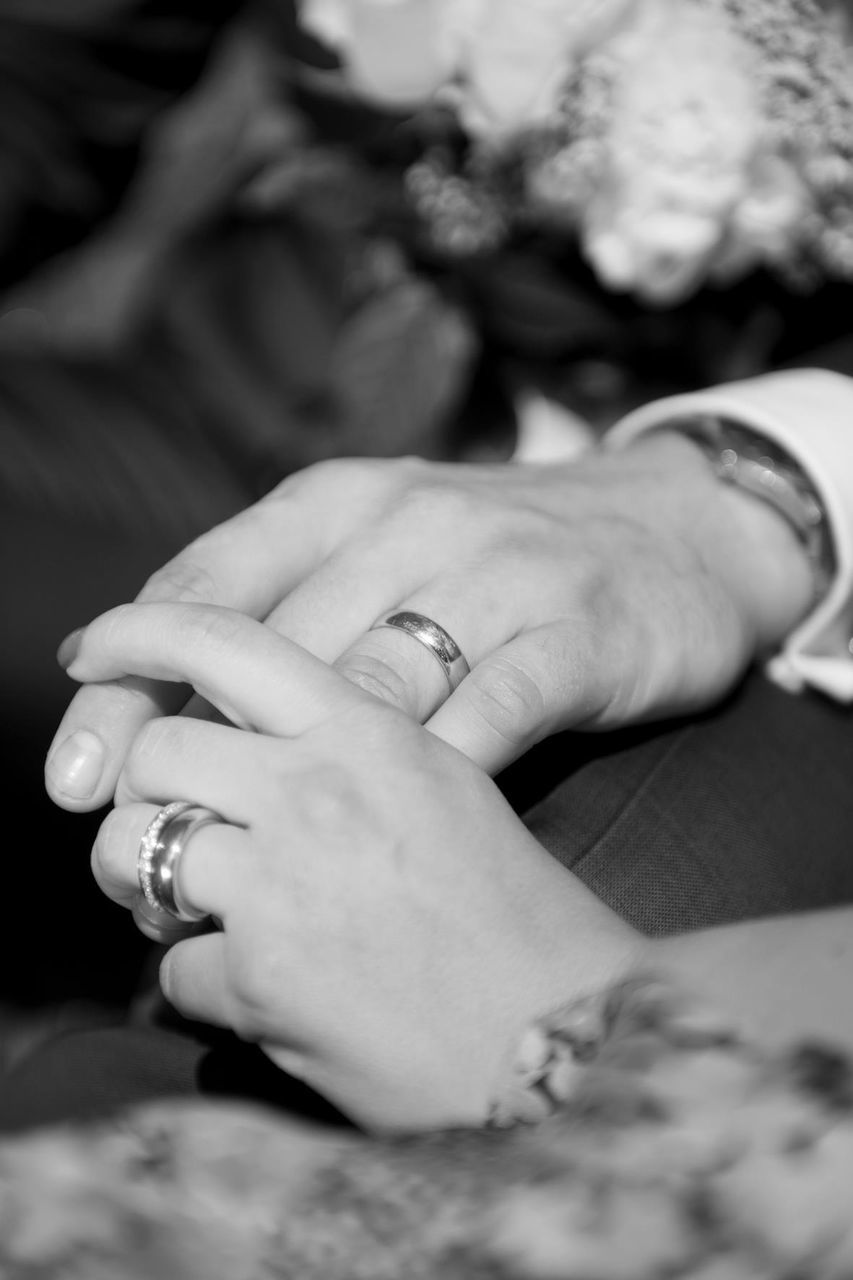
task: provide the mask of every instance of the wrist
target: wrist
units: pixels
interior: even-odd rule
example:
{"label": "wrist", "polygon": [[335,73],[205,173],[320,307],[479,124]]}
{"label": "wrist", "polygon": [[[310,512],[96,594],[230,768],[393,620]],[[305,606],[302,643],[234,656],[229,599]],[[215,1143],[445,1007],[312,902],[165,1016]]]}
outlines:
{"label": "wrist", "polygon": [[655,457],[657,464],[670,470],[670,482],[684,488],[684,537],[692,544],[706,569],[724,583],[748,631],[754,654],[777,647],[814,604],[816,585],[815,566],[789,519],[762,498],[722,479],[711,466],[705,449],[681,430],[664,426],[637,438],[624,451],[635,456]]}
{"label": "wrist", "polygon": [[654,953],[651,939],[635,930],[578,882],[574,883],[575,908],[559,922],[557,930],[545,910],[537,958],[538,972],[529,973],[511,1019],[503,1028],[500,1052],[489,1075],[484,1121],[492,1127],[506,1127],[517,1122],[530,1123],[543,1119],[570,1096],[580,1071],[594,1059],[607,1037],[609,1013],[614,996],[647,973]]}
{"label": "wrist", "polygon": [[[831,551],[830,574],[824,595],[815,595],[792,627],[780,628],[773,616],[767,634],[766,674],[774,683],[792,693],[812,688],[842,703],[853,703],[853,651],[851,647],[851,602],[853,598],[853,452],[853,378],[821,369],[797,368],[668,397],[640,406],[611,427],[602,441],[605,450],[616,454],[646,435],[654,435],[675,422],[700,418],[718,418],[770,443],[769,456],[787,455],[824,514],[822,533]],[[788,616],[795,614],[788,599]]]}
{"label": "wrist", "polygon": [[[467,1081],[477,1097],[475,1124],[483,1124],[494,1112],[495,1103],[514,1087],[519,1055],[531,1050],[532,1026],[570,1000],[592,1008],[603,994],[647,968],[651,940],[628,923],[547,852],[525,830],[522,845],[515,846],[518,865],[524,867],[523,881],[518,879],[513,897],[514,928],[504,930],[500,946],[488,965],[486,987],[474,986],[464,1042],[455,1056],[453,1073]],[[534,1069],[540,1065],[533,1051],[526,1065]],[[535,1099],[528,1118],[534,1118]]]}

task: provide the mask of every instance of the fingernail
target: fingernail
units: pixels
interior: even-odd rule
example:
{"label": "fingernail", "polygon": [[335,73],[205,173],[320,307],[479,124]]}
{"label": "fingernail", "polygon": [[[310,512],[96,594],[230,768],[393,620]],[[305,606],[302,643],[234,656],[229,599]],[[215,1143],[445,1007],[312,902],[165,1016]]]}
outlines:
{"label": "fingernail", "polygon": [[57,663],[66,671],[78,655],[84,630],[82,626],[70,632],[61,643],[57,651]]}
{"label": "fingernail", "polygon": [[98,736],[86,730],[78,730],[62,742],[48,759],[46,773],[56,791],[72,799],[85,800],[92,796],[102,774],[105,758],[104,745]]}

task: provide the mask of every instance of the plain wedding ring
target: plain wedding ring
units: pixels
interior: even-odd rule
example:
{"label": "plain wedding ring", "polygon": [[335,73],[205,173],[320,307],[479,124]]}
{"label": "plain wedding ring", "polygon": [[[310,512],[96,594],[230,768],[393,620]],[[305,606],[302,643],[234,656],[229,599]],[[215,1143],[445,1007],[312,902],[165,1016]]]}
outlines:
{"label": "plain wedding ring", "polygon": [[443,669],[451,694],[469,673],[470,667],[458,645],[444,628],[425,615],[412,611],[398,611],[385,616],[370,629],[390,628],[402,630],[420,642],[432,655]]}

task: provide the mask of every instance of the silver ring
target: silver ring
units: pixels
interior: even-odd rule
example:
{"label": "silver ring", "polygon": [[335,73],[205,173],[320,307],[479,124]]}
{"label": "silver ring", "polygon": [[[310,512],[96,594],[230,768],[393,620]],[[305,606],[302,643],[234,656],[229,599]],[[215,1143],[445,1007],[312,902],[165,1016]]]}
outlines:
{"label": "silver ring", "polygon": [[373,625],[372,630],[388,627],[402,630],[416,639],[425,646],[440,664],[452,693],[470,672],[469,665],[457,644],[441,626],[426,616],[412,611],[402,611],[390,614]]}
{"label": "silver ring", "polygon": [[199,911],[180,900],[176,879],[179,860],[191,836],[203,827],[215,823],[223,823],[224,819],[214,811],[189,801],[175,801],[161,808],[144,832],[139,848],[137,864],[138,881],[144,900],[153,911],[166,914],[183,923],[195,923],[208,918],[208,913]]}

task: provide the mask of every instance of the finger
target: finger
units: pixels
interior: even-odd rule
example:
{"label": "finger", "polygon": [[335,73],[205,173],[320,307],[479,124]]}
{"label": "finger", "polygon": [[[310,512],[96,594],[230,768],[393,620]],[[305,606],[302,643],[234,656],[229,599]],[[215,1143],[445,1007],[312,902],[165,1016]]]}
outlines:
{"label": "finger", "polygon": [[65,712],[49,746],[45,766],[45,787],[56,804],[71,811],[88,811],[107,803],[112,796],[116,779],[129,746],[142,724],[152,717],[176,713],[186,701],[189,692],[185,686],[161,683],[136,677],[125,678],[79,689]]}
{"label": "finger", "polygon": [[140,801],[165,804],[176,798],[190,799],[227,816],[229,821],[244,826],[250,825],[252,816],[265,802],[268,791],[260,783],[269,776],[270,740],[255,734],[244,734],[232,727],[209,721],[198,721],[184,717],[153,719],[143,726],[130,748],[116,787],[116,803],[120,805]]}
{"label": "finger", "polygon": [[447,569],[448,552],[437,536],[424,537],[424,518],[420,518],[409,503],[401,502],[389,509],[387,505],[364,531],[357,532],[327,558],[325,562],[284,597],[266,619],[269,625],[330,663],[367,631],[375,621]]}
{"label": "finger", "polygon": [[[351,681],[422,720],[448,692],[446,678],[429,649],[418,652],[418,643],[392,632],[372,632],[373,625],[388,615],[411,606],[449,625],[445,615],[456,617],[461,605],[472,619],[498,593],[492,590],[490,565],[468,562],[462,571],[455,541],[444,532],[446,523],[430,504],[418,506],[408,495],[407,500],[389,504],[367,529],[353,537],[275,607],[267,619],[268,624],[341,670]],[[491,623],[495,623],[495,608],[490,607]],[[451,522],[459,523],[458,506]]]}
{"label": "finger", "polygon": [[[143,727],[149,720],[178,712],[194,719],[227,722],[227,718],[184,685],[127,677],[121,680],[81,688],[64,715],[47,755],[45,769],[45,786],[56,803],[67,809],[85,811],[107,803],[114,795],[119,773],[131,747]],[[97,733],[89,726],[98,726]]]}
{"label": "finger", "polygon": [[506,592],[502,572],[488,559],[447,565],[445,552],[434,541],[411,541],[421,526],[403,520],[398,527],[389,521],[379,543],[341,553],[298,589],[271,614],[270,622],[330,662],[355,685],[423,722],[448,695],[451,683],[434,649],[406,630],[382,625],[387,617],[406,612],[419,613],[446,632],[470,665],[528,624],[540,605],[540,594],[524,584],[515,592]]}
{"label": "finger", "polygon": [[286,591],[324,557],[328,534],[320,521],[310,521],[299,496],[303,489],[294,476],[270,495],[195,539],[149,577],[136,599],[138,603],[180,603],[221,604],[263,618]]}
{"label": "finger", "polygon": [[[180,899],[195,910],[225,919],[233,904],[235,886],[245,874],[248,860],[248,837],[243,829],[229,822],[201,826],[185,844],[174,871]],[[94,842],[91,858],[92,872],[102,892],[117,904],[129,908],[140,891],[138,872],[140,846],[147,829],[159,812],[159,806],[141,803],[116,806],[104,819]]]}
{"label": "finger", "polygon": [[[445,701],[469,668],[466,653],[480,653],[474,629],[461,617],[459,608],[439,607],[416,597],[391,612],[363,635],[335,661],[334,666],[353,684],[423,722]],[[437,616],[450,620],[456,635],[466,636],[466,652],[458,644],[453,635],[437,622]],[[405,619],[405,625],[397,625],[390,619]],[[458,654],[454,661],[447,660],[454,654]]]}
{"label": "finger", "polygon": [[[514,567],[502,560],[499,566],[489,560],[442,573],[406,597],[398,599],[372,629],[366,630],[333,664],[355,684],[424,723],[452,695],[467,671],[528,627],[537,625],[542,596],[527,572],[514,573]],[[383,625],[387,617],[416,615],[439,629],[439,636],[418,635],[416,627]],[[460,658],[448,668],[435,647],[448,656],[458,651]],[[514,591],[506,591],[506,574],[519,585]]]}
{"label": "finger", "polygon": [[568,628],[544,627],[527,632],[492,653],[476,666],[446,702],[427,720],[427,727],[493,776],[533,745],[555,730],[582,725],[597,716],[612,694],[612,683],[605,678],[601,639],[581,624]]}
{"label": "finger", "polygon": [[[228,965],[228,941],[223,933],[210,933],[180,941],[168,950],[161,961],[159,973],[160,987],[167,1001],[182,1015],[195,1021],[230,1029],[250,1042],[260,1039],[262,1030],[239,1000]],[[275,1051],[271,1056],[278,1067],[299,1079],[306,1075],[306,1054],[294,1044],[286,1044],[287,1027],[278,1023],[274,1029]]]}
{"label": "finger", "polygon": [[386,630],[371,632],[375,622],[393,612],[396,601],[409,599],[409,593],[420,584],[424,567],[419,556],[400,539],[392,537],[368,545],[356,544],[331,559],[276,607],[267,620],[268,624],[328,662],[358,687],[422,720],[448,694],[447,682],[436,659],[405,635]]}
{"label": "finger", "polygon": [[[149,578],[139,595],[139,602],[192,602],[220,604],[262,619],[293,586],[307,576],[379,500],[379,490],[390,482],[384,469],[346,461],[320,465],[291,476],[260,502],[199,537]],[[79,811],[94,809],[108,802],[130,743],[147,719],[176,713],[186,700],[187,690],[153,681],[127,677],[121,671],[117,680],[78,691],[63,716],[48,751],[44,780],[49,794],[63,808]]]}
{"label": "finger", "polygon": [[395,484],[392,473],[397,463],[343,459],[318,464],[290,475],[260,501],[197,538],[151,576],[137,598],[139,603],[179,602],[223,605],[261,619],[267,616],[277,602],[351,536],[381,506],[384,493]]}
{"label": "finger", "polygon": [[226,941],[222,932],[212,932],[180,941],[168,950],[160,963],[159,980],[164,996],[177,1012],[190,1019],[220,1027],[233,1028],[236,1010],[230,991],[226,969]]}
{"label": "finger", "polygon": [[363,702],[364,695],[324,663],[262,623],[234,611],[215,606],[160,604],[122,605],[93,621],[81,636],[77,655],[67,669],[70,676],[85,683],[113,679],[119,672],[133,670],[149,678],[187,683],[236,725],[278,735],[296,735]]}

